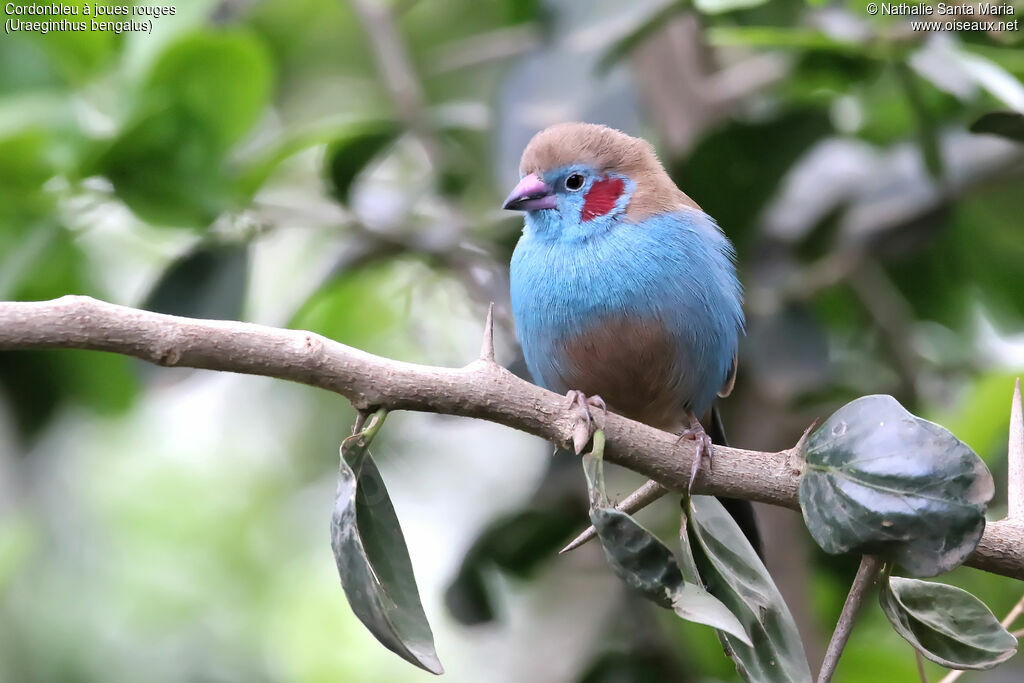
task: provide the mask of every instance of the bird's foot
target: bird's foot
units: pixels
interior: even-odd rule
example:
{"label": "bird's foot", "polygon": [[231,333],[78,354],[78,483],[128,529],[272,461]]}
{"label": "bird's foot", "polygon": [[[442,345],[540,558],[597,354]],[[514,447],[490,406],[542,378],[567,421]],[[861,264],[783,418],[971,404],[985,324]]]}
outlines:
{"label": "bird's foot", "polygon": [[573,434],[573,445],[576,453],[580,454],[590,439],[594,421],[591,411],[592,407],[607,413],[607,407],[603,399],[599,395],[589,396],[578,390],[571,390],[566,393],[567,407],[577,407],[583,415],[578,427]]}
{"label": "bird's foot", "polygon": [[685,439],[689,439],[695,442],[696,449],[691,470],[691,474],[688,487],[688,493],[692,488],[693,484],[706,456],[709,468],[712,464],[713,446],[711,439],[699,421],[693,418],[689,427],[680,432],[678,441]]}
{"label": "bird's foot", "polygon": [[567,407],[578,406],[581,410],[588,426],[593,422],[591,408],[595,408],[599,409],[603,412],[607,412],[607,407],[604,400],[599,395],[589,396],[585,395],[582,391],[575,390],[571,390],[566,393]]}

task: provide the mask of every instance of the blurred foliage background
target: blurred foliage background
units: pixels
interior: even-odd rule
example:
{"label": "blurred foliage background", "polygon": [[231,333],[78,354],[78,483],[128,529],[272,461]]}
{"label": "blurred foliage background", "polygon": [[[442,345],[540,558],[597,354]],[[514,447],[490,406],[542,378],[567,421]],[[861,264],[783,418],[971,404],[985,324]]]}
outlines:
{"label": "blurred foliage background", "polygon": [[[1019,113],[974,125],[984,113],[1024,111],[1024,33],[914,32],[905,17],[869,17],[862,2],[731,0],[593,2],[432,0],[181,0],[146,33],[78,31],[6,34],[0,40],[0,300],[44,299],[77,293],[165,312],[310,329],[373,353],[430,364],[460,365],[474,358],[487,302],[497,302],[499,361],[523,373],[507,305],[507,265],[522,219],[499,210],[528,137],[551,122],[586,119],[652,139],[677,182],[720,223],[737,245],[749,323],[736,391],[723,408],[732,443],[766,451],[792,446],[807,425],[860,394],[891,393],[915,413],[944,424],[981,454],[1002,484],[1012,378],[1024,368],[1024,127]],[[338,583],[327,535],[339,443],[353,422],[352,409],[340,397],[267,379],[151,367],[113,355],[61,351],[0,353],[0,680],[16,682],[167,681],[418,681],[430,678],[379,646],[350,613]],[[596,544],[561,558],[553,552],[584,521],[584,486],[578,463],[529,437],[486,423],[411,414],[393,416],[375,448],[404,526],[422,595],[450,681],[731,681],[736,675],[711,634],[637,601],[610,575]],[[796,512],[760,508],[770,568],[791,605],[816,664],[841,605],[857,559],[825,557],[810,541]],[[871,605],[863,615],[837,673],[839,681],[917,680],[913,653]],[[1021,595],[1020,583],[960,569],[947,579],[975,592],[1001,617]],[[672,502],[642,516],[670,540],[678,530]],[[1024,677],[1019,657],[990,673],[970,673],[964,680],[1009,681]],[[623,494],[639,481],[620,471],[613,481]],[[1001,516],[1006,494],[998,494],[990,514]]]}

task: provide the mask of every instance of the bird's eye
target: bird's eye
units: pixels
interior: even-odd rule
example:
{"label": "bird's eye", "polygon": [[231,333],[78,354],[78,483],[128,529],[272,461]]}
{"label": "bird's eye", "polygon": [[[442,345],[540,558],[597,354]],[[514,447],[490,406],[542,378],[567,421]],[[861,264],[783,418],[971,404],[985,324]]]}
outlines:
{"label": "bird's eye", "polygon": [[583,187],[585,179],[581,174],[575,173],[568,176],[564,182],[566,189],[573,192],[578,191]]}

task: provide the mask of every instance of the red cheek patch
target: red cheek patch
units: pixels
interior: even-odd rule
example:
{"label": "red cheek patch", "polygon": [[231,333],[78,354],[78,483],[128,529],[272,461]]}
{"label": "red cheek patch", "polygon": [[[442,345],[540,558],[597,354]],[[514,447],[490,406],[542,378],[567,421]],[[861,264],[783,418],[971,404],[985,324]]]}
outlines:
{"label": "red cheek patch", "polygon": [[594,182],[584,198],[585,202],[581,213],[582,221],[588,221],[607,214],[614,208],[624,189],[624,183],[621,178],[611,177]]}

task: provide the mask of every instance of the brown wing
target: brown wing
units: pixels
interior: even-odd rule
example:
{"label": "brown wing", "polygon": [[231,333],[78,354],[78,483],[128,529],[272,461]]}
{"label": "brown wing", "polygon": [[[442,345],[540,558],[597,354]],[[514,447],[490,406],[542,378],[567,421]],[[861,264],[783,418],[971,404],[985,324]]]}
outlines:
{"label": "brown wing", "polygon": [[738,365],[738,355],[734,353],[734,355],[730,369],[726,379],[722,386],[719,390],[717,395],[723,398],[729,396],[733,390],[735,383]]}

